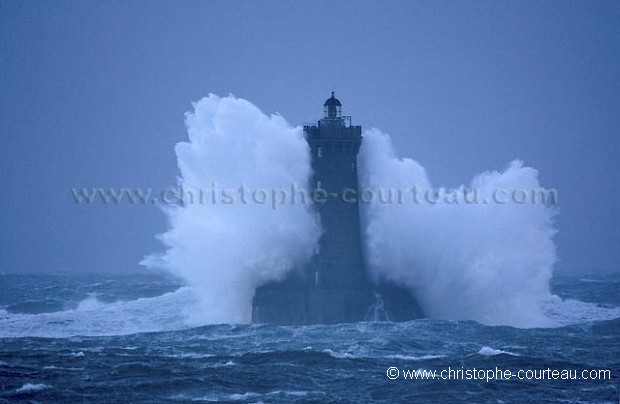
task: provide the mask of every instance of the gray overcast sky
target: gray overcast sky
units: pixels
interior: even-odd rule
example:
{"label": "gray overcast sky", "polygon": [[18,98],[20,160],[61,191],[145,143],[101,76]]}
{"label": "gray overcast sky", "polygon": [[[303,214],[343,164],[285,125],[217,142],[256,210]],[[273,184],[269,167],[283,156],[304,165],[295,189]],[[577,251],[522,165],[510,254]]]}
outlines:
{"label": "gray overcast sky", "polygon": [[0,271],[78,270],[83,271],[134,270],[143,256],[162,249],[153,235],[166,230],[165,216],[151,206],[78,206],[73,202],[70,187],[151,187],[158,189],[174,184],[177,171],[174,144],[186,139],[183,117],[192,103],[210,92],[247,98],[267,113],[280,112],[292,125],[319,119],[322,103],[334,86],[352,120],[368,129],[373,126],[391,134],[401,156],[411,156],[427,168],[434,185],[454,186],[469,181],[476,172],[503,168],[515,157],[540,170],[541,184],[558,189],[561,212],[557,218],[559,269],[618,270],[620,259],[619,177],[620,83],[620,3],[616,1],[405,1],[401,2],[175,1],[30,2],[1,0],[0,5],[0,109],[2,193]]}

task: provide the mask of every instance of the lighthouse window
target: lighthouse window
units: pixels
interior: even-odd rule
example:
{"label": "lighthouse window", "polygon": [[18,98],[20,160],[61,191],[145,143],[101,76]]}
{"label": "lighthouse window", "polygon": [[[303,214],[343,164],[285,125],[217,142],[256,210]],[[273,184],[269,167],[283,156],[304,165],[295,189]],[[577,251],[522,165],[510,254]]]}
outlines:
{"label": "lighthouse window", "polygon": [[351,172],[355,172],[355,163],[351,163]]}
{"label": "lighthouse window", "polygon": [[319,158],[322,158],[323,154],[322,152],[322,148],[320,146],[317,150],[317,154]]}
{"label": "lighthouse window", "polygon": [[319,273],[320,272],[316,271],[314,273],[314,285],[317,286],[318,286],[319,282]]}
{"label": "lighthouse window", "polygon": [[317,187],[315,188],[320,189],[322,188],[322,183],[321,181],[317,181]]}

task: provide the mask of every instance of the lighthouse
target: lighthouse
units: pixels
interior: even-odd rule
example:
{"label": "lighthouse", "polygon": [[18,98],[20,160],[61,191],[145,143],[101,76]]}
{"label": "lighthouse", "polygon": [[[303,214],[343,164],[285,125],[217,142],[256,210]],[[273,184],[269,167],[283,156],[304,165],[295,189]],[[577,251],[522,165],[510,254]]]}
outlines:
{"label": "lighthouse", "polygon": [[313,174],[309,186],[310,193],[315,196],[314,211],[323,231],[311,261],[302,268],[297,268],[283,281],[270,283],[257,289],[253,300],[252,321],[259,323],[292,324],[330,324],[380,319],[400,321],[420,317],[421,313],[415,301],[408,291],[394,285],[374,284],[369,280],[363,258],[359,200],[350,196],[358,194],[358,176],[357,157],[362,141],[362,128],[352,124],[351,116],[342,116],[342,105],[333,92],[323,105],[323,117],[314,125],[305,125],[303,131],[310,149]]}
{"label": "lighthouse", "polygon": [[319,291],[339,291],[343,298],[345,294],[355,295],[355,299],[363,300],[369,289],[364,270],[362,258],[359,203],[350,200],[345,193],[358,190],[357,157],[362,139],[360,126],[352,126],[350,118],[342,116],[342,105],[333,92],[324,104],[324,115],[317,125],[304,125],[304,133],[311,151],[313,175],[310,186],[317,196],[324,196],[323,200],[316,198],[315,209],[323,230],[312,267],[312,286]]}

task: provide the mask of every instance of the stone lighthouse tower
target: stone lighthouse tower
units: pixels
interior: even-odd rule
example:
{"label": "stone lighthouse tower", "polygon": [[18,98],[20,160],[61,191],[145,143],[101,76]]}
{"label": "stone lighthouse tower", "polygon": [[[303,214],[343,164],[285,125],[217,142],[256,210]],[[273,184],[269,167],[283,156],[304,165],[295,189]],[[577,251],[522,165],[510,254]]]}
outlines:
{"label": "stone lighthouse tower", "polygon": [[[419,316],[419,308],[408,292],[392,285],[372,285],[368,280],[363,260],[358,189],[357,157],[362,140],[362,126],[352,126],[350,117],[342,116],[342,105],[333,92],[324,104],[324,116],[314,125],[304,125],[304,134],[310,147],[313,173],[309,188],[314,195],[314,208],[323,230],[317,249],[310,263],[292,272],[284,281],[271,283],[258,288],[253,298],[253,322],[284,324],[326,324],[372,320],[377,308],[383,310],[384,319],[405,320]],[[392,314],[388,313],[386,308],[391,308]]]}
{"label": "stone lighthouse tower", "polygon": [[362,141],[361,126],[352,126],[349,117],[343,117],[341,110],[342,105],[332,92],[331,97],[324,102],[324,117],[315,125],[304,126],[304,132],[311,151],[313,174],[311,186],[315,191],[315,207],[323,229],[323,234],[321,238],[313,267],[313,287],[318,290],[337,290],[355,294],[357,302],[361,302],[362,294],[370,291],[366,278],[362,258],[359,206],[353,193],[358,191],[357,156]]}

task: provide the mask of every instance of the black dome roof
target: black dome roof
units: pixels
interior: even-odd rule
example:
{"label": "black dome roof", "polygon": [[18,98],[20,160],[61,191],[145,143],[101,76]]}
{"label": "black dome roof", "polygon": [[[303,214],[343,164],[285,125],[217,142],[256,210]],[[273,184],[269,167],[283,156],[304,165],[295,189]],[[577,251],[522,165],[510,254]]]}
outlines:
{"label": "black dome roof", "polygon": [[336,98],[334,93],[332,90],[331,95],[331,97],[327,99],[323,105],[326,106],[342,106],[341,102]]}

